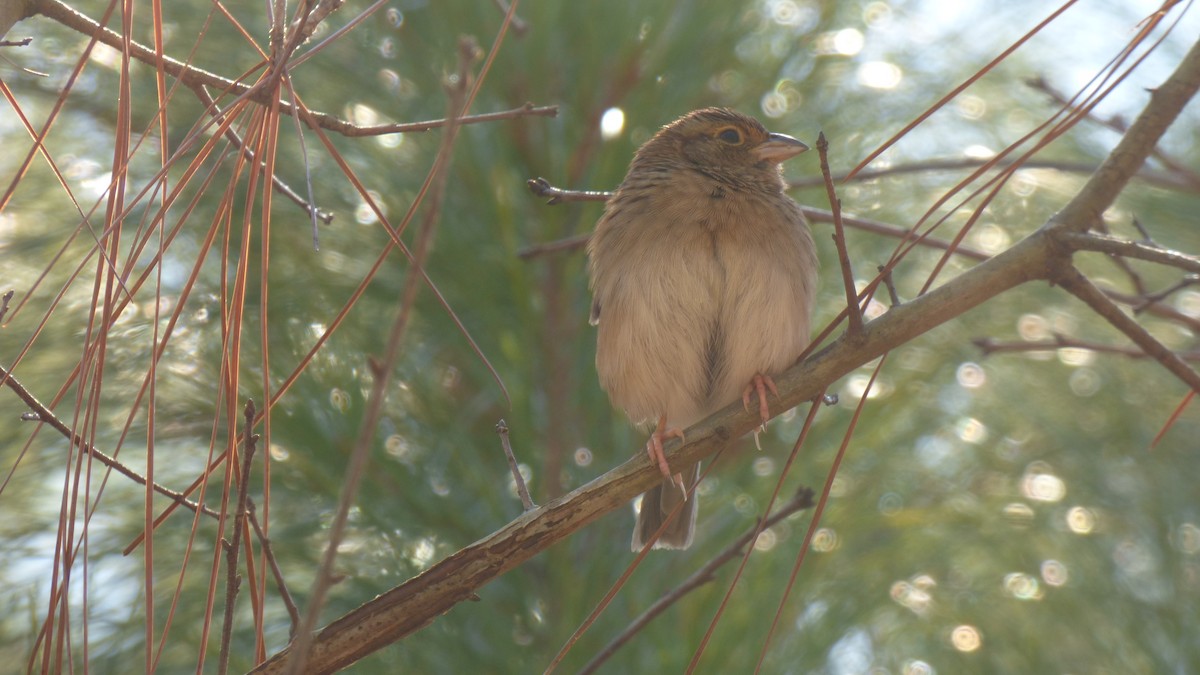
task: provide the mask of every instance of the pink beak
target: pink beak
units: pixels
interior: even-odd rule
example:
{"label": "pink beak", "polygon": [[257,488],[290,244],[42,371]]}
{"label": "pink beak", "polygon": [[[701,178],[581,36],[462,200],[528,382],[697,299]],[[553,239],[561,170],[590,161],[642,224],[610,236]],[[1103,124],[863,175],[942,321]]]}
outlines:
{"label": "pink beak", "polygon": [[806,144],[790,136],[777,133],[770,133],[767,140],[755,147],[752,152],[759,160],[774,163],[780,163],[810,149]]}

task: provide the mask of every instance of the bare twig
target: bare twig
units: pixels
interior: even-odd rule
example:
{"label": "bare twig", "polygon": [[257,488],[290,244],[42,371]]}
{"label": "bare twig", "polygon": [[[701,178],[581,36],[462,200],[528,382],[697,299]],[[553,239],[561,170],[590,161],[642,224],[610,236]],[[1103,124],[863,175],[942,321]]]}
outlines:
{"label": "bare twig", "polygon": [[[901,163],[884,167],[860,170],[851,177],[848,172],[831,174],[835,183],[862,182],[893,176],[918,173],[926,173],[974,169],[985,166],[998,170],[1008,170],[1018,162],[1008,159],[996,162],[989,158],[956,158],[932,159]],[[1098,166],[1094,163],[1061,161],[1037,159],[1029,159],[1018,163],[1021,170],[1045,170],[1090,175]],[[1134,176],[1149,185],[1171,190],[1194,192],[1197,188],[1173,174],[1143,169]],[[802,177],[788,180],[789,189],[804,189],[824,186],[823,177]]]}
{"label": "bare twig", "polygon": [[[322,123],[322,127],[337,131],[348,137],[386,135],[384,134],[422,132],[447,126],[451,123],[448,118],[422,122],[386,124],[369,126],[359,126],[340,121],[340,128],[335,129]],[[556,117],[558,112],[558,105],[538,106],[528,102],[521,106],[510,110],[476,114],[463,117],[459,123],[465,125],[515,119],[532,116],[541,117]]]}
{"label": "bare twig", "polygon": [[[249,94],[250,99],[261,104],[270,104],[274,89],[269,87],[257,88],[229,79],[165,56],[160,59],[153,49],[131,40],[126,42],[123,36],[106,28],[59,0],[42,0],[35,5],[39,13],[115,49],[124,50],[127,43],[131,57],[152,67],[161,67],[163,71],[190,87],[206,86],[235,95]],[[345,136],[374,136],[395,133],[419,132],[447,126],[449,119],[434,120],[423,122],[360,126],[327,113],[312,112],[303,116],[305,122]],[[511,110],[464,116],[456,124],[476,124],[532,116],[555,117],[558,111],[557,106],[536,106],[530,102]],[[286,115],[294,115],[296,110],[289,101],[279,101],[279,110]]]}
{"label": "bare twig", "polygon": [[248,489],[252,460],[258,437],[253,431],[256,412],[253,400],[248,399],[244,409],[243,448],[244,455],[241,459],[241,464],[233,532],[226,544],[226,585],[225,604],[219,656],[218,674],[223,675],[228,672],[229,650],[231,643],[235,605],[241,582],[241,576],[238,570],[240,546],[245,528],[245,521],[249,496]]}
{"label": "bare twig", "polygon": [[1189,287],[1200,283],[1200,275],[1194,274],[1188,274],[1180,280],[1157,292],[1144,294],[1145,304],[1134,307],[1135,313],[1139,313],[1143,307],[1148,306],[1152,304],[1161,302],[1175,293]]}
{"label": "bare twig", "polygon": [[509,437],[509,429],[505,421],[501,418],[495,426],[498,434],[517,489],[518,494],[526,511],[531,510],[535,506],[531,498],[523,477],[520,472],[519,467],[512,449]]}
{"label": "bare twig", "polygon": [[[1134,359],[1146,359],[1150,356],[1138,347],[1124,347],[1067,337],[1056,333],[1052,339],[1039,340],[1004,341],[991,338],[978,338],[971,340],[981,351],[985,357],[993,354],[1056,351],[1063,349],[1080,349],[1100,353],[1119,355]],[[1176,354],[1185,361],[1200,361],[1200,350]]]}
{"label": "bare twig", "polygon": [[10,302],[14,295],[14,291],[10,289],[2,294],[0,297],[0,326],[3,326],[3,323],[9,309]]}
{"label": "bare twig", "polygon": [[[145,485],[147,479],[112,457],[97,449],[77,434],[31,393],[6,368],[0,367],[0,383],[9,387],[33,411],[29,417],[23,415],[22,419],[44,423],[57,431],[73,444],[96,460],[139,485]],[[177,504],[194,512],[198,511],[210,517],[219,518],[219,514],[206,506],[202,506],[188,499],[181,493],[155,483],[151,486],[154,491],[170,499]]]}
{"label": "bare twig", "polygon": [[[326,547],[310,598],[286,661],[287,672],[294,675],[309,672],[308,665],[312,641],[312,631],[334,577],[333,571],[338,548],[343,538],[351,508],[370,456],[370,449],[381,416],[391,373],[399,356],[417,293],[421,285],[422,269],[431,246],[432,236],[439,218],[453,149],[459,127],[452,123],[446,130],[433,164],[420,193],[397,230],[402,230],[415,214],[416,208],[428,194],[428,206],[417,234],[413,259],[407,272],[401,302],[382,357],[378,362],[372,361],[373,383],[367,406],[343,482],[343,488]],[[459,75],[455,86],[449,88],[448,109],[452,116],[464,113],[470,99],[471,78],[470,65],[476,56],[477,48],[473,40],[465,37],[460,43]]]}
{"label": "bare twig", "polygon": [[[843,214],[841,218],[844,226],[869,232],[916,242],[920,245],[941,250],[947,250],[952,246],[950,242],[931,237],[920,238],[909,229],[870,219],[847,216]],[[580,191],[557,188],[543,178],[536,178],[527,180],[527,186],[534,195],[548,198],[547,205],[556,205],[568,202],[587,201],[606,201],[613,193],[602,191]],[[582,248],[586,245],[589,235],[580,235],[559,240],[531,246],[518,252],[518,256],[525,259]],[[801,205],[801,210],[809,222],[833,223],[835,214],[831,211]],[[954,248],[955,253],[974,260],[985,260],[991,256],[987,253],[964,246]]]}
{"label": "bare twig", "polygon": [[834,228],[833,239],[835,243],[847,303],[848,321],[847,333],[853,341],[861,337],[863,327],[862,312],[858,302],[852,267],[847,250],[841,216],[841,202],[837,195],[830,173],[828,158],[828,141],[820,131],[816,146],[819,154],[821,171],[824,178],[827,195],[830,204]]}
{"label": "bare twig", "polygon": [[1102,216],[1153,152],[1159,140],[1200,86],[1200,42],[1196,42],[1183,58],[1176,70],[1163,84],[1151,93],[1150,102],[1082,189],[1042,228],[1061,231],[1083,232],[1102,220]]}
{"label": "bare twig", "polygon": [[716,571],[730,561],[743,555],[746,547],[758,534],[797,512],[813,507],[813,490],[803,486],[788,502],[783,504],[761,524],[757,523],[685,580],[658,599],[640,615],[631,621],[626,628],[602,649],[580,670],[581,675],[595,672],[602,664],[648,624],[692,591],[714,580]]}
{"label": "bare twig", "polygon": [[[332,213],[322,210],[305,198],[297,193],[285,182],[276,175],[272,174],[271,179],[272,185],[278,193],[302,208],[312,217],[317,219],[326,224],[332,223],[334,217]],[[198,86],[191,89],[205,106],[207,112],[212,116],[219,119],[222,113],[216,105],[215,101],[203,86]],[[225,129],[225,137],[251,162],[257,161],[254,151],[245,146],[241,138],[230,126]]]}
{"label": "bare twig", "polygon": [[[1198,43],[1164,84],[1159,87],[1127,135],[1072,203],[1038,231],[945,283],[865,324],[862,343],[851,346],[844,336],[774,379],[780,392],[779,412],[819,396],[829,384],[902,344],[1025,282],[1055,278],[1061,269],[1070,267],[1070,251],[1053,241],[1053,229],[1083,231],[1095,223],[1116,194],[1142,165],[1144,147],[1152,147],[1200,87],[1200,47]],[[594,481],[522,515],[504,527],[439,562],[416,577],[370,601],[325,627],[314,639],[310,672],[331,672],[420,630],[488,583],[659,483],[662,476],[642,452]],[[688,443],[668,442],[667,459],[674,465],[691,465],[762,423],[758,415],[743,410],[739,400],[685,430]],[[278,673],[290,654],[286,649],[255,669],[256,673]]]}
{"label": "bare twig", "polygon": [[1190,255],[1144,243],[1125,240],[1094,233],[1060,232],[1055,235],[1058,240],[1071,249],[1081,251],[1092,251],[1139,259],[1174,267],[1193,273],[1200,273],[1200,258]]}
{"label": "bare twig", "polygon": [[[1177,183],[1191,190],[1200,190],[1200,175],[1190,169],[1183,163],[1173,158],[1157,147],[1153,147],[1151,155],[1170,171],[1175,178]],[[1046,81],[1042,76],[1026,80],[1027,86],[1044,94],[1057,104],[1069,107],[1074,107],[1066,97]],[[1086,114],[1086,118],[1119,134],[1124,134],[1128,129],[1128,125],[1124,119],[1118,116],[1106,118],[1098,115],[1090,109]]]}
{"label": "bare twig", "polygon": [[877,269],[888,292],[892,308],[893,307],[900,305],[901,301],[895,287],[892,275],[892,270],[881,264]]}
{"label": "bare twig", "polygon": [[613,192],[601,191],[567,190],[555,187],[545,179],[540,177],[527,180],[527,185],[531,192],[537,196],[547,198],[547,205],[556,205],[569,201],[606,201],[612,196]]}
{"label": "bare twig", "polygon": [[[518,37],[522,37],[529,29],[529,23],[518,15],[514,14],[511,21],[511,29]],[[492,0],[502,14],[507,14],[510,10],[509,3],[505,0]]]}
{"label": "bare twig", "polygon": [[293,638],[300,622],[300,617],[298,609],[289,591],[275,555],[270,541],[258,520],[256,514],[256,505],[253,499],[249,499],[247,505],[247,516],[254,530],[276,583],[280,597],[285,606],[291,621],[290,636]]}
{"label": "bare twig", "polygon": [[1128,337],[1146,353],[1195,391],[1200,392],[1200,374],[1191,368],[1177,355],[1158,341],[1142,326],[1122,311],[1089,280],[1075,268],[1062,271],[1053,281],[1084,302],[1094,311]]}
{"label": "bare twig", "polygon": [[1142,243],[1152,246],[1157,246],[1149,232],[1137,216],[1132,219],[1132,224],[1142,237]]}
{"label": "bare twig", "polygon": [[981,78],[1054,20],[1075,2],[1070,0],[1059,7],[1046,18],[1027,32],[988,63],[929,107],[927,110],[882,144],[850,171],[848,178],[852,177],[868,165],[910,131],[918,126],[936,111],[964,91]]}

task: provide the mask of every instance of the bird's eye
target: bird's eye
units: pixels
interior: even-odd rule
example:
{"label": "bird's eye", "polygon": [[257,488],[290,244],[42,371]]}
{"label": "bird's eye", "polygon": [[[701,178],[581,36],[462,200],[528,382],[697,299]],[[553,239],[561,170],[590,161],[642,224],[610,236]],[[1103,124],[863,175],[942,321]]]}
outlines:
{"label": "bird's eye", "polygon": [[717,138],[726,143],[733,145],[738,145],[742,143],[742,135],[739,130],[733,127],[726,127],[717,134]]}

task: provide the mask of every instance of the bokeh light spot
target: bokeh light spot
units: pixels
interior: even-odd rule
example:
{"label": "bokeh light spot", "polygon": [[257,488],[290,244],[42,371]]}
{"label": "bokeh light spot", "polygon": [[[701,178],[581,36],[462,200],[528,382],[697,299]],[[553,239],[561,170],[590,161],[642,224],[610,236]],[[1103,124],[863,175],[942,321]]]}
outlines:
{"label": "bokeh light spot", "polygon": [[961,418],[956,425],[956,434],[963,441],[974,444],[979,444],[987,440],[988,432],[986,425],[976,418]]}
{"label": "bokeh light spot", "polygon": [[1056,560],[1050,559],[1043,562],[1041,566],[1041,575],[1044,582],[1048,585],[1056,587],[1062,586],[1066,584],[1069,578],[1069,574],[1066,565]]}
{"label": "bokeh light spot", "polygon": [[864,86],[875,89],[893,89],[898,86],[903,78],[903,72],[897,65],[887,62],[874,61],[861,64],[856,73],[858,82]]}
{"label": "bokeh light spot", "polygon": [[1051,473],[1031,472],[1026,473],[1021,482],[1021,493],[1029,499],[1046,502],[1056,502],[1061,500],[1065,495],[1066,490],[1064,481]]}
{"label": "bokeh light spot", "polygon": [[774,474],[775,470],[775,461],[770,457],[763,456],[756,458],[752,465],[752,469],[755,475],[761,477],[765,477]]}
{"label": "bokeh light spot", "polygon": [[835,530],[828,528],[821,528],[814,533],[811,546],[813,551],[820,552],[829,552],[837,548],[838,544],[838,537]]}
{"label": "bokeh light spot", "polygon": [[982,636],[976,627],[964,624],[956,627],[952,630],[950,639],[953,647],[958,650],[964,652],[972,652],[978,650],[982,644]]}
{"label": "bokeh light spot", "polygon": [[1069,530],[1074,533],[1079,534],[1090,534],[1095,529],[1096,521],[1095,515],[1090,509],[1080,506],[1074,506],[1066,513],[1066,523]]}
{"label": "bokeh light spot", "polygon": [[586,447],[578,447],[573,454],[575,464],[580,467],[590,466],[594,459],[592,451]]}
{"label": "bokeh light spot", "polygon": [[902,666],[901,675],[936,675],[936,670],[929,664],[920,660],[908,660]]}
{"label": "bokeh light spot", "polygon": [[1039,600],[1042,596],[1039,582],[1036,578],[1028,574],[1022,573],[1011,573],[1004,576],[1004,587],[1006,592],[1013,597],[1022,600]]}
{"label": "bokeh light spot", "polygon": [[622,109],[614,107],[605,110],[601,117],[600,126],[601,136],[603,140],[611,140],[619,136],[623,130],[625,125],[625,115]]}
{"label": "bokeh light spot", "polygon": [[817,54],[822,55],[853,56],[860,53],[865,43],[865,39],[862,32],[856,29],[850,28],[829,32],[819,35],[814,42],[814,49]]}
{"label": "bokeh light spot", "polygon": [[1033,510],[1029,505],[1018,502],[1008,503],[1003,509],[1002,512],[1006,520],[1011,524],[1020,527],[1025,527],[1031,524],[1035,515]]}
{"label": "bokeh light spot", "polygon": [[973,362],[965,362],[959,366],[956,372],[956,379],[960,386],[971,389],[979,388],[986,383],[986,373],[982,367],[978,364]]}
{"label": "bokeh light spot", "polygon": [[1025,314],[1018,319],[1017,326],[1017,332],[1023,340],[1030,341],[1040,341],[1048,338],[1051,334],[1048,323],[1044,317],[1034,314]]}

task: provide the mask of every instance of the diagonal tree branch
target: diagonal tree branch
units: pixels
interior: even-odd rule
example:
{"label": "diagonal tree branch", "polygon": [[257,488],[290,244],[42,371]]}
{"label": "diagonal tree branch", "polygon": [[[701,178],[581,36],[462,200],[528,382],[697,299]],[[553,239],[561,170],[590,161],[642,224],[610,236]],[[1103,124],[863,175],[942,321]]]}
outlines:
{"label": "diagonal tree branch", "polygon": [[[1200,41],[1162,87],[1157,90],[1124,139],[1066,208],[1030,236],[941,286],[869,322],[855,341],[843,336],[775,379],[781,396],[770,408],[773,416],[821,394],[829,385],[862,365],[1014,287],[1033,280],[1067,281],[1073,250],[1056,238],[1057,231],[1083,232],[1096,222],[1133,174],[1137,172],[1158,139],[1200,87]],[[339,618],[312,637],[308,672],[329,673],[420,630],[458,603],[474,597],[476,590],[658,483],[662,477],[640,450],[632,459],[569,494],[527,512],[494,533],[444,559],[421,574]],[[686,465],[702,459],[760,424],[757,412],[750,413],[737,401],[686,430],[687,445],[673,442],[666,447],[671,464]],[[252,672],[280,673],[290,653],[287,647]],[[1196,375],[1170,370],[1192,386]]]}

